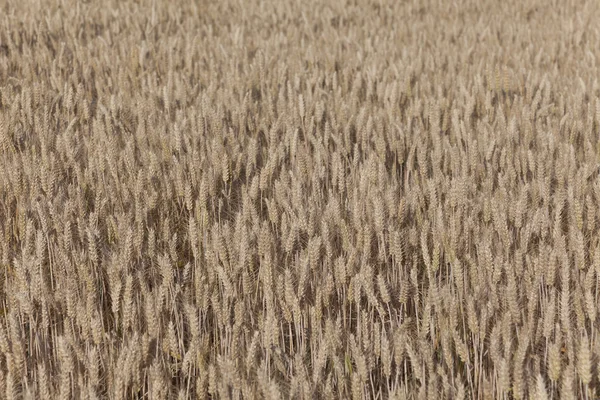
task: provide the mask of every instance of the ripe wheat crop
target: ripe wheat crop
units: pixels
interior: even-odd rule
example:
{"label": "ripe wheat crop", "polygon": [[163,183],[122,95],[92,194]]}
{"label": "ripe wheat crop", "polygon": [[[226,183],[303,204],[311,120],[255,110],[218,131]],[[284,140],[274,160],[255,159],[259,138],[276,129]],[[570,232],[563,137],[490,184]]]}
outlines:
{"label": "ripe wheat crop", "polygon": [[520,399],[597,398],[600,394],[598,319],[600,287],[600,5],[597,1],[365,0],[128,1],[7,0],[0,7],[0,398],[11,399],[289,399]]}

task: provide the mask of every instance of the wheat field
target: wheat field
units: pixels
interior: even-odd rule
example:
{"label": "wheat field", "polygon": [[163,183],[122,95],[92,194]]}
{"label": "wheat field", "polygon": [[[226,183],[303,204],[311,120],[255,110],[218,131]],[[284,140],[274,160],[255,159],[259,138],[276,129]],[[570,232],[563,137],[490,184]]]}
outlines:
{"label": "wheat field", "polygon": [[579,0],[454,0],[306,0],[140,1],[7,0],[0,3],[0,399],[591,399],[600,397],[599,297],[600,293],[600,2]]}

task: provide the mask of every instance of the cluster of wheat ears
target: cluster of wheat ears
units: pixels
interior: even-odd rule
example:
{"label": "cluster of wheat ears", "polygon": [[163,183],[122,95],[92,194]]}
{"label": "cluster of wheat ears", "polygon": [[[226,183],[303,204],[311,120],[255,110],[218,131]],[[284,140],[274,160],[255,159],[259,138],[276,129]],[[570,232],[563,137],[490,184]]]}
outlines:
{"label": "cluster of wheat ears", "polygon": [[599,5],[596,1],[474,1],[310,0],[140,1],[9,0],[0,4],[0,399],[307,398],[522,399],[591,398],[600,395],[600,346],[598,312],[600,288],[600,167]]}

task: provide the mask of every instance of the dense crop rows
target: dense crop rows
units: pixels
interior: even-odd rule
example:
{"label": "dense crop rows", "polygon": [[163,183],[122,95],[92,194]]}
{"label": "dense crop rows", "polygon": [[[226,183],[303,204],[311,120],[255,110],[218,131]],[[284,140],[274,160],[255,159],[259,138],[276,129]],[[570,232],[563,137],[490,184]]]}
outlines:
{"label": "dense crop rows", "polygon": [[593,398],[600,395],[598,297],[600,293],[600,94],[598,64],[600,55],[599,4],[594,1],[428,1],[356,0],[138,1],[10,0],[0,7],[0,398],[20,398],[224,398],[421,398]]}

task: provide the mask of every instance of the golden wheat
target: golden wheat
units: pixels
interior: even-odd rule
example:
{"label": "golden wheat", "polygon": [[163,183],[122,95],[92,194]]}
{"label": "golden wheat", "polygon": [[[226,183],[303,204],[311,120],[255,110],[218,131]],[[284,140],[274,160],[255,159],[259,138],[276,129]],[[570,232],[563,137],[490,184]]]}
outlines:
{"label": "golden wheat", "polygon": [[3,5],[0,34],[0,392],[3,398],[478,398],[594,398],[600,395],[597,319],[600,276],[600,160],[600,86],[597,82],[600,33],[593,25],[600,15],[600,5],[588,0],[503,2],[464,0],[456,2],[370,0],[201,2],[139,0],[135,1],[10,0]]}

